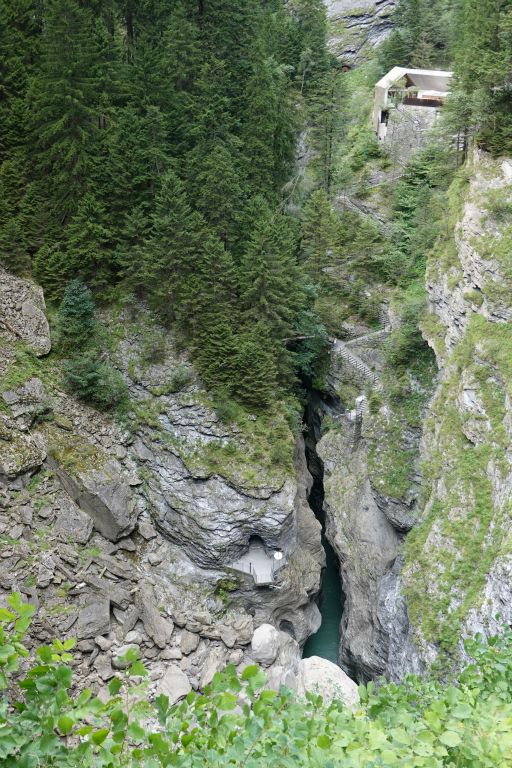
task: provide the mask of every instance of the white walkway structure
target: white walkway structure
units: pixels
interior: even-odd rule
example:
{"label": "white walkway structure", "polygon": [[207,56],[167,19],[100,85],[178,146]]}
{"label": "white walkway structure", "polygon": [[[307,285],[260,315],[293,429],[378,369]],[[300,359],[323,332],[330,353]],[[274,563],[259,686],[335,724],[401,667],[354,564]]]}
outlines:
{"label": "white walkway structure", "polygon": [[380,141],[386,140],[389,115],[390,108],[399,106],[410,107],[416,116],[419,110],[427,110],[433,114],[429,122],[434,122],[438,110],[442,107],[450,89],[450,83],[453,73],[449,71],[405,68],[406,67],[395,67],[375,85],[375,98],[373,116],[373,127]]}
{"label": "white walkway structure", "polygon": [[241,572],[252,575],[255,585],[260,586],[268,585],[273,583],[277,572],[285,563],[282,551],[275,551],[268,553],[262,541],[256,538],[252,539],[246,552],[230,565],[230,567]]}

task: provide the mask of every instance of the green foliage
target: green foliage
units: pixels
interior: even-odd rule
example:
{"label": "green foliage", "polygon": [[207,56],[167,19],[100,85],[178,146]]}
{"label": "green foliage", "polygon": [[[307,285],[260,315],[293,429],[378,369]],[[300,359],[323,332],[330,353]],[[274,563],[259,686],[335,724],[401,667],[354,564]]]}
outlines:
{"label": "green foliage", "polygon": [[326,705],[320,696],[309,692],[303,700],[284,688],[280,692],[265,690],[265,674],[255,665],[247,666],[239,678],[233,666],[216,675],[203,694],[190,693],[183,702],[170,707],[168,698],[161,694],[150,704],[147,699],[147,673],[135,650],[125,654],[126,671],[110,680],[108,700],[100,701],[89,688],[79,693],[72,693],[72,640],[39,647],[23,665],[23,673],[19,673],[20,661],[30,655],[22,644],[33,610],[14,595],[0,614],[0,666],[5,686],[13,681],[0,706],[0,758],[5,767],[29,768],[42,764],[49,767],[162,768],[166,765],[255,767],[272,764],[293,768],[324,768],[330,764],[353,768],[414,766],[428,768],[505,768],[511,764],[512,744],[512,638],[509,629],[486,645],[478,638],[467,643],[467,650],[475,660],[456,679],[444,684],[409,676],[400,684],[360,686],[361,704],[353,713],[338,700]]}
{"label": "green foliage", "polygon": [[454,27],[456,34],[454,53],[456,79],[454,96],[448,113],[450,129],[457,129],[463,138],[466,150],[470,136],[475,136],[481,145],[495,154],[508,153],[512,147],[512,116],[510,75],[512,63],[512,3],[508,0],[496,3],[491,0],[465,0],[458,4]]}
{"label": "green foliage", "polygon": [[69,283],[65,290],[58,312],[58,326],[59,348],[63,353],[76,353],[82,351],[93,342],[96,331],[95,304],[90,290],[80,280],[76,279]]}
{"label": "green foliage", "polygon": [[125,398],[127,394],[126,385],[120,373],[113,368],[109,363],[98,358],[95,350],[84,353],[78,357],[74,357],[64,363],[64,376],[69,389],[81,399],[94,405],[101,409],[110,409],[120,404]]}
{"label": "green foliage", "polygon": [[[298,314],[311,310],[297,263],[295,221],[285,211],[283,192],[293,169],[296,132],[307,109],[303,100],[323,91],[329,97],[325,7],[320,0],[297,0],[287,9],[281,1],[246,3],[235,0],[197,4],[183,0],[170,3],[80,2],[76,0],[52,0],[42,3],[0,1],[0,53],[3,59],[0,98],[0,263],[19,273],[33,272],[51,302],[60,300],[69,281],[78,277],[104,302],[128,293],[144,299],[164,324],[174,324],[178,338],[191,349],[197,367],[207,387],[239,397],[254,408],[266,408],[278,389],[294,387],[296,364],[281,338],[295,335]],[[103,378],[105,368],[90,359],[86,365],[75,365],[68,378],[84,394],[90,391],[88,383]],[[316,109],[320,134],[324,112]],[[330,104],[330,120],[336,119],[336,108]],[[262,279],[256,269],[267,270]]]}
{"label": "green foliage", "polygon": [[58,346],[60,353],[70,358],[64,361],[63,369],[65,381],[69,389],[81,399],[103,409],[110,409],[119,404],[126,398],[127,390],[123,378],[108,362],[104,353],[101,349],[95,312],[95,304],[90,290],[80,280],[75,279],[66,287],[58,313]]}
{"label": "green foliage", "polygon": [[418,68],[441,69],[449,68],[453,53],[454,39],[457,33],[455,11],[457,4],[456,0],[401,0],[394,16],[395,30],[379,49],[379,60],[384,71],[388,71],[394,66],[412,66]]}

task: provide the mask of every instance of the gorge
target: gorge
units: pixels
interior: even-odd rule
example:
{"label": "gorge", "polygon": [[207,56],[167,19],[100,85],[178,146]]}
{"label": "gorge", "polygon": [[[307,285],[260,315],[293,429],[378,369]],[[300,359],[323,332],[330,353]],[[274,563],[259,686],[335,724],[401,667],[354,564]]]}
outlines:
{"label": "gorge", "polygon": [[511,4],[468,0],[268,0],[251,3],[227,0],[126,3],[119,0],[49,0],[43,3],[0,1],[0,52],[5,72],[0,97],[0,764],[22,768],[118,768],[303,766],[508,768],[512,751],[512,647],[511,260],[512,234]]}

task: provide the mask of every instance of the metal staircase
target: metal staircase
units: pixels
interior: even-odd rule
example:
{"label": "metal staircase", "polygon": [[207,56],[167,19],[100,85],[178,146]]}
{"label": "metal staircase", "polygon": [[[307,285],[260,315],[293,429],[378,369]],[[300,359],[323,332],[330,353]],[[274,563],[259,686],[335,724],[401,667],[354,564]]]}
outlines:
{"label": "metal staircase", "polygon": [[370,383],[375,389],[380,390],[382,389],[382,385],[377,375],[364,361],[348,348],[346,343],[334,338],[332,348],[332,353],[338,356],[349,366],[359,373],[360,375],[365,381]]}

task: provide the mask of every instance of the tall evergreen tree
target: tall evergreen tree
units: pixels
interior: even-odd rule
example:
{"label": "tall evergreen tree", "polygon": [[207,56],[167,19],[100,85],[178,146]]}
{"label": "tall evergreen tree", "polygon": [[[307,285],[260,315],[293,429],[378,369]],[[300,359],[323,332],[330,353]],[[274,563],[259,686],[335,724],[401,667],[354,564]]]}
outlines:
{"label": "tall evergreen tree", "polygon": [[245,325],[253,325],[260,322],[264,323],[266,329],[265,344],[272,347],[276,367],[288,382],[291,374],[290,359],[286,347],[286,339],[294,334],[294,327],[298,313],[304,304],[303,279],[295,260],[296,246],[296,234],[288,218],[281,213],[273,212],[265,202],[260,199],[254,204],[254,213],[256,221],[247,249],[242,258],[239,271],[240,287],[240,304]]}
{"label": "tall evergreen tree", "polygon": [[97,123],[97,95],[91,74],[93,70],[93,20],[91,14],[75,0],[49,0],[46,12],[41,45],[42,49],[41,70],[33,82],[30,99],[32,138],[35,149],[34,157],[35,173],[49,203],[54,225],[66,223],[75,212],[86,188],[93,150],[95,128]]}

